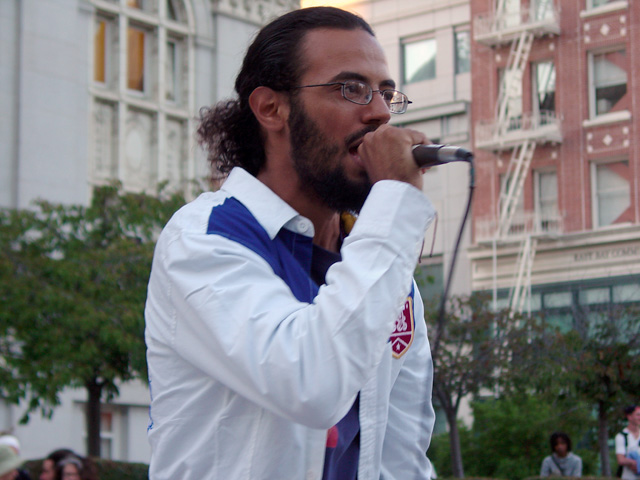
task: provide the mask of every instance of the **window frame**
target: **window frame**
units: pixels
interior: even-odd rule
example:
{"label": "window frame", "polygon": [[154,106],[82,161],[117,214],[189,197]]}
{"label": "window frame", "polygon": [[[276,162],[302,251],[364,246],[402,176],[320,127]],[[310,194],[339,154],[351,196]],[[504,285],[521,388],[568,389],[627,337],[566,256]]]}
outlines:
{"label": "window frame", "polygon": [[[89,180],[92,185],[102,185],[117,180],[122,182],[124,190],[156,192],[159,182],[169,180],[169,188],[187,193],[189,182],[196,170],[193,140],[188,133],[195,129],[195,119],[191,113],[195,110],[195,42],[196,30],[193,8],[188,0],[145,0],[141,9],[129,7],[126,0],[88,0],[94,7],[90,38],[95,42],[99,21],[107,21],[111,36],[104,49],[109,61],[104,83],[95,80],[96,44],[89,48],[89,69],[90,119],[91,129],[89,163],[90,173]],[[153,119],[150,134],[145,141],[145,151],[149,152],[150,163],[134,176],[128,174],[128,170],[135,162],[131,163],[127,148],[128,125],[139,112],[149,116]],[[145,35],[143,58],[144,87],[142,91],[128,88],[128,37],[129,27],[143,31]],[[176,64],[174,68],[174,99],[167,98],[167,69],[168,41],[176,45]],[[181,141],[175,144],[176,151],[169,151],[167,136],[169,125],[180,121]],[[174,178],[172,165],[179,154],[184,165],[178,170],[185,173],[179,178]],[[175,20],[169,16],[169,1],[178,15]],[[100,113],[106,108],[111,109],[108,117]]]}
{"label": "window frame", "polygon": [[618,7],[622,8],[624,3],[625,4],[629,3],[625,0],[614,0],[601,5],[594,5],[595,0],[585,0],[585,6],[586,10],[605,9]]}
{"label": "window frame", "polygon": [[542,186],[541,177],[545,175],[554,174],[556,181],[554,212],[555,213],[559,212],[559,207],[558,203],[559,199],[558,190],[558,172],[556,168],[547,168],[534,171],[534,210],[538,223],[537,227],[542,231],[549,231],[548,224],[553,219],[543,218],[542,191]]}
{"label": "window frame", "polygon": [[[588,52],[588,79],[589,119],[606,118],[606,116],[619,113],[619,111],[612,111],[610,110],[604,113],[597,113],[596,83],[595,74],[595,57],[618,51],[625,51],[625,55],[627,59],[626,73],[627,75],[626,81],[627,95],[629,90],[629,64],[628,50],[626,45],[615,45],[617,46],[594,50]],[[626,108],[621,111],[628,111]]]}
{"label": "window frame", "polygon": [[[555,114],[557,110],[556,106],[557,90],[557,71],[555,59],[547,59],[534,62],[532,62],[530,66],[531,78],[532,108],[532,113],[536,116],[540,118],[543,111],[540,108],[540,101],[539,97],[540,93],[539,86],[538,69],[541,64],[550,64],[553,66],[554,76],[553,103],[553,110],[543,110],[546,112],[552,112]],[[549,93],[550,91],[544,91]]]}
{"label": "window frame", "polygon": [[[605,165],[617,163],[625,163],[629,166],[629,159],[625,157],[611,158],[607,161],[592,161],[590,166],[591,180],[591,187],[592,225],[594,230],[598,229],[615,228],[619,225],[614,222],[604,225],[601,224],[600,213],[600,197],[598,187],[598,168],[602,167]],[[629,199],[631,202],[631,181],[628,182],[629,192]]]}
{"label": "window frame", "polygon": [[[438,43],[436,37],[435,32],[430,32],[432,33],[412,37],[401,40],[400,46],[401,50],[401,55],[402,81],[403,85],[407,85],[434,80],[438,78],[437,60],[438,56]],[[407,76],[407,47],[409,46],[416,45],[423,42],[432,42],[435,47],[435,52],[433,56],[433,77],[423,78],[416,80],[410,80]],[[416,72],[420,70],[419,67]]]}
{"label": "window frame", "polygon": [[[471,72],[471,30],[467,27],[462,28],[454,28],[454,74],[459,75]],[[460,71],[459,67],[460,65],[459,48],[458,49],[459,44],[458,39],[460,34],[465,34],[467,38],[468,46],[467,44],[468,51],[468,55],[467,59],[468,63],[468,70]]]}

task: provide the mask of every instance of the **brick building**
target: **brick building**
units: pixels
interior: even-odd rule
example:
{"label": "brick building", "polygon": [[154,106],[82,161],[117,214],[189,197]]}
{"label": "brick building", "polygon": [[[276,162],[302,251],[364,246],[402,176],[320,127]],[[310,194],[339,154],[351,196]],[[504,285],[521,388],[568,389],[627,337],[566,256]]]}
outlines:
{"label": "brick building", "polygon": [[544,310],[550,320],[565,329],[574,327],[577,316],[606,311],[613,305],[640,302],[640,81],[640,3],[622,0],[472,0],[472,121],[477,180],[473,217],[473,245],[470,250],[472,290],[492,292],[496,306],[510,306],[521,311]]}

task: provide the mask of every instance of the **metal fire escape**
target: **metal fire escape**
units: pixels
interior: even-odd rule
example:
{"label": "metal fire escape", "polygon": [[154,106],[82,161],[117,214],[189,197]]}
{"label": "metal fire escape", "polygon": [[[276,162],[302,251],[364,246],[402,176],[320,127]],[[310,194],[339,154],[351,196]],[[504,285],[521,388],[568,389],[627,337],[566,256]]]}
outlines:
{"label": "metal fire escape", "polygon": [[[523,311],[530,293],[531,274],[537,246],[536,229],[529,229],[526,221],[514,222],[525,182],[537,144],[552,141],[562,141],[556,118],[542,120],[540,115],[524,115],[521,106],[523,76],[528,64],[529,54],[536,36],[552,34],[559,34],[558,15],[551,0],[532,1],[527,11],[521,13],[519,0],[497,0],[495,14],[475,19],[475,40],[493,47],[499,47],[510,43],[509,54],[502,78],[496,108],[495,121],[487,124],[479,124],[476,129],[476,147],[498,152],[511,149],[511,156],[500,192],[498,212],[493,227],[494,279],[497,275],[496,244],[508,241],[520,241],[513,281],[509,295],[509,305],[512,311]],[[496,281],[494,280],[494,300],[496,297]]]}

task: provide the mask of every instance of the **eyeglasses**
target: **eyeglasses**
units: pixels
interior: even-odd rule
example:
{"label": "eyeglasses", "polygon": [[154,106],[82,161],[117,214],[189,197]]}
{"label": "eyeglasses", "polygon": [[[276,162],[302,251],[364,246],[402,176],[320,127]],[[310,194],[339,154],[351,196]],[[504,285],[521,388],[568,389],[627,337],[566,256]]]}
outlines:
{"label": "eyeglasses", "polygon": [[401,114],[406,112],[408,104],[412,103],[405,94],[393,89],[373,90],[371,86],[360,81],[350,80],[350,81],[308,85],[292,87],[294,89],[339,85],[341,85],[342,97],[353,103],[361,105],[367,105],[372,101],[374,93],[379,93],[387,105],[391,113],[397,114]]}

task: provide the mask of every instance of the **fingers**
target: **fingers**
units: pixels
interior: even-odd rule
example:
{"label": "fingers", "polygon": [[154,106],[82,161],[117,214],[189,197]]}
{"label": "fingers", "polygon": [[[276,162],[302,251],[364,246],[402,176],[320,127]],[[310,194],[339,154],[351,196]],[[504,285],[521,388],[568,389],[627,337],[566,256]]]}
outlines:
{"label": "fingers", "polygon": [[386,179],[403,181],[422,189],[422,176],[423,170],[418,167],[413,159],[412,150],[413,145],[431,143],[423,133],[411,129],[394,127],[390,125],[383,125],[373,132],[367,133],[358,149],[359,154],[365,166],[368,175],[372,183]]}

